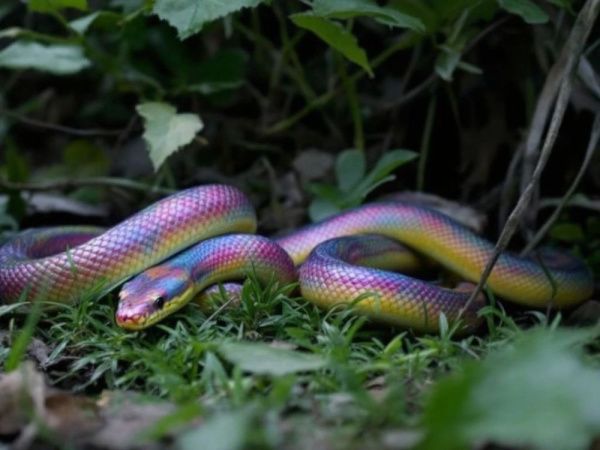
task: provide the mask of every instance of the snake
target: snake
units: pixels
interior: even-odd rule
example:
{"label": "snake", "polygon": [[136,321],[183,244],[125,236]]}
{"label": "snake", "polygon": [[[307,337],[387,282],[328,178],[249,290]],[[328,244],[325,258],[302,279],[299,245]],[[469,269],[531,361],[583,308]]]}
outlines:
{"label": "snake", "polygon": [[[302,298],[324,309],[350,304],[359,312],[380,321],[424,332],[437,332],[443,315],[449,322],[460,321],[466,330],[475,330],[483,320],[478,312],[485,304],[484,294],[468,301],[494,250],[492,243],[444,214],[414,203],[397,201],[367,203],[279,237],[269,238],[256,234],[257,220],[252,204],[242,191],[232,186],[216,184],[188,188],[158,201],[107,230],[90,227],[54,227],[25,230],[0,247],[0,301],[4,303],[43,300],[49,304],[72,302],[90,296],[97,298],[121,285],[115,317],[116,324],[131,331],[150,327],[199,297],[208,287],[230,280],[239,280],[253,273],[262,284],[272,280],[282,284],[297,283]],[[593,290],[592,273],[579,258],[557,250],[546,250],[525,258],[509,252],[501,253],[486,283],[489,292],[505,300],[527,307],[569,308],[589,298]],[[399,267],[415,265],[424,256],[465,281],[452,288],[393,271]]]}

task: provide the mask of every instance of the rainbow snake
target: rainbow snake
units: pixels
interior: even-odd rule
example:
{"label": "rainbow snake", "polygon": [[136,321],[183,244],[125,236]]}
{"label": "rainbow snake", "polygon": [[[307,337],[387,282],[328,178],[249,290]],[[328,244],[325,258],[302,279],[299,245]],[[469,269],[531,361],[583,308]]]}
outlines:
{"label": "rainbow snake", "polygon": [[[493,245],[443,214],[421,206],[396,201],[367,204],[276,239],[255,235],[257,223],[253,207],[244,194],[233,186],[207,185],[182,191],[159,201],[104,232],[84,227],[56,227],[24,231],[0,248],[0,301],[39,300],[50,302],[71,302],[92,291],[99,295],[128,280],[122,288],[116,314],[116,324],[128,329],[142,329],[154,324],[194,299],[208,287],[228,280],[245,278],[252,271],[260,281],[275,280],[283,284],[298,281],[302,297],[323,308],[351,302],[357,310],[377,319],[421,331],[437,331],[442,313],[451,322],[460,317],[465,328],[473,331],[481,321],[477,313],[484,303],[483,295],[467,304],[473,285],[467,283],[451,289],[396,273],[389,270],[414,262],[416,257],[397,242],[402,243],[466,280],[477,282],[493,250]],[[576,258],[555,251],[542,253],[537,259],[502,253],[487,282],[488,289],[499,297],[525,306],[537,308],[551,305],[560,309],[580,303],[592,294],[593,282],[590,271]]]}

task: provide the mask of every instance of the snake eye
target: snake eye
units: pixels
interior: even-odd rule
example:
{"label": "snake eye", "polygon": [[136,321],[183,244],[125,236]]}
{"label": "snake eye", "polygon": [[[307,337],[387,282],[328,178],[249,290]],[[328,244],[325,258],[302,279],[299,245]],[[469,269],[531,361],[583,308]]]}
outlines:
{"label": "snake eye", "polygon": [[161,309],[164,307],[165,303],[165,297],[161,296],[158,296],[154,301],[154,305],[155,305],[157,309]]}

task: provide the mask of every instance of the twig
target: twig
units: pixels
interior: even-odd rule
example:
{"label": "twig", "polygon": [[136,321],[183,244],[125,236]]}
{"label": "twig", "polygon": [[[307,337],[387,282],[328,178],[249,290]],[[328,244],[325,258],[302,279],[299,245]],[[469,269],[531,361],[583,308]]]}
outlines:
{"label": "twig", "polygon": [[171,189],[147,184],[125,179],[112,177],[90,177],[92,178],[70,179],[57,180],[44,183],[26,183],[12,182],[0,177],[0,189],[23,191],[37,191],[64,190],[78,188],[86,186],[114,187],[153,193],[168,194],[176,192]]}
{"label": "twig", "polygon": [[[600,9],[600,0],[587,0],[578,15],[562,53],[567,55],[566,60],[562,66],[562,80],[550,124],[548,128],[540,155],[530,180],[520,197],[515,207],[511,213],[503,229],[492,253],[480,277],[478,284],[470,296],[460,314],[467,310],[481,292],[499,257],[506,248],[518,226],[520,221],[527,209],[552,150],[568,103],[571,90],[572,76],[577,62]],[[557,63],[563,63],[560,57]],[[539,100],[546,102],[545,98]]]}
{"label": "twig", "polygon": [[80,129],[49,123],[21,115],[13,111],[2,109],[0,111],[0,115],[4,115],[27,125],[48,129],[61,132],[72,135],[81,136],[116,136],[123,132],[120,130],[92,129]]}
{"label": "twig", "polygon": [[524,145],[522,142],[511,157],[504,181],[501,183],[501,187],[499,203],[498,222],[498,229],[501,229],[504,223],[506,222],[511,202],[515,188],[515,181],[520,163],[521,163],[524,151]]}
{"label": "twig", "polygon": [[564,208],[568,203],[578,186],[583,176],[587,170],[597,147],[600,136],[600,113],[597,113],[594,120],[585,156],[581,166],[575,178],[564,196],[551,215],[521,253],[522,256],[525,256],[535,248],[544,237],[550,228],[555,222]]}
{"label": "twig", "polygon": [[435,119],[437,99],[437,95],[434,93],[430,99],[428,108],[421,142],[420,155],[417,171],[417,191],[423,191],[425,179],[425,171],[430,147],[433,124]]}
{"label": "twig", "polygon": [[[291,116],[272,125],[263,132],[268,135],[281,132],[293,125],[315,109],[327,103],[336,97],[336,96],[342,88],[341,84],[333,87],[326,92],[315,98],[302,109]],[[373,59],[371,66],[374,69],[392,56],[396,52],[405,49],[410,46],[412,42],[410,33],[406,33],[398,42],[386,49]],[[351,75],[348,79],[352,82],[356,82],[365,76],[366,72],[362,70]]]}
{"label": "twig", "polygon": [[[567,206],[572,207],[577,207],[594,211],[600,212],[600,200],[593,199],[589,199],[585,197],[574,196],[567,202]],[[539,207],[541,209],[543,209],[556,206],[562,202],[562,198],[546,198],[541,200]]]}

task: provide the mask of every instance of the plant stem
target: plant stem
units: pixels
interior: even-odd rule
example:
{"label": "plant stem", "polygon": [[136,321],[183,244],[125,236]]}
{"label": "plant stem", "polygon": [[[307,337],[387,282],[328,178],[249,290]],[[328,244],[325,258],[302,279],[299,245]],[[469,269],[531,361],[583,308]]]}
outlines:
{"label": "plant stem", "polygon": [[421,143],[420,154],[417,171],[417,191],[423,191],[424,187],[425,171],[430,147],[432,130],[435,118],[437,99],[437,95],[434,93],[430,99]]}

